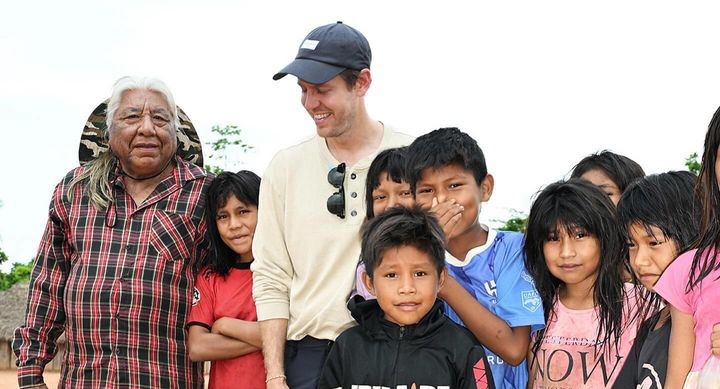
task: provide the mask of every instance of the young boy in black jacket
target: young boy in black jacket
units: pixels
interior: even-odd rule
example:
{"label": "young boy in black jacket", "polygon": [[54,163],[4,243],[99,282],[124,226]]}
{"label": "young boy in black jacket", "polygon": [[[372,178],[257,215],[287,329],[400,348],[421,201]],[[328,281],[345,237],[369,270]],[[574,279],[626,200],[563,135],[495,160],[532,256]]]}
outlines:
{"label": "young boy in black jacket", "polygon": [[446,278],[444,236],[442,230],[434,216],[418,208],[398,208],[388,210],[367,222],[362,231],[361,255],[366,266],[364,281],[368,289],[378,299],[365,301],[360,296],[350,301],[349,308],[359,325],[345,331],[338,337],[329,354],[320,379],[319,389],[387,388],[397,389],[425,388],[430,389],[495,388],[482,346],[467,330],[448,319],[443,313],[442,304],[436,297]]}

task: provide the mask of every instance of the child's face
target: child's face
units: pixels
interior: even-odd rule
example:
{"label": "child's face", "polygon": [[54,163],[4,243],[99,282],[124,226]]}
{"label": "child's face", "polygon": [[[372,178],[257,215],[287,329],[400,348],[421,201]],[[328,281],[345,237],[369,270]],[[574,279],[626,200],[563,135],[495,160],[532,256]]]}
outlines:
{"label": "child's face", "polygon": [[654,285],[667,267],[678,255],[675,241],[666,237],[659,228],[652,226],[648,232],[643,225],[634,222],[630,227],[629,256],[632,269],[645,288],[654,292]]}
{"label": "child's face", "polygon": [[389,208],[398,206],[407,207],[411,207],[415,204],[415,200],[410,188],[410,184],[404,181],[400,183],[395,182],[385,173],[382,174],[379,186],[372,191],[373,205],[373,214],[376,216],[380,214]]}
{"label": "child's face", "polygon": [[378,302],[388,321],[401,325],[409,325],[418,323],[431,309],[436,299],[438,291],[444,283],[446,272],[445,268],[439,275],[429,255],[412,246],[402,246],[387,250],[383,255],[378,266],[374,269],[372,281],[365,272],[364,281],[369,291],[376,296]]}
{"label": "child's face", "polygon": [[416,202],[426,208],[432,208],[434,198],[440,204],[453,200],[462,207],[461,217],[457,224],[447,236],[449,240],[462,235],[478,225],[478,219],[482,202],[488,201],[492,193],[493,185],[492,176],[488,174],[479,186],[472,172],[457,164],[451,164],[435,169],[424,169],[416,186]]}
{"label": "child's face", "polygon": [[600,261],[600,245],[597,238],[588,234],[583,228],[575,228],[568,232],[564,228],[558,227],[556,232],[551,232],[543,246],[543,251],[547,266],[551,274],[560,280],[569,288],[581,288],[581,290],[590,290],[595,282]]}
{"label": "child's face", "polygon": [[224,243],[241,257],[241,260],[248,261],[253,259],[252,248],[252,242],[257,222],[257,207],[240,201],[235,195],[230,195],[227,200],[225,205],[218,209],[216,217],[217,227],[221,238]]}
{"label": "child's face", "polygon": [[608,195],[615,206],[617,206],[618,203],[622,194],[617,184],[609,178],[605,172],[599,169],[593,169],[584,173],[581,178],[586,180],[590,182],[595,186],[599,188]]}

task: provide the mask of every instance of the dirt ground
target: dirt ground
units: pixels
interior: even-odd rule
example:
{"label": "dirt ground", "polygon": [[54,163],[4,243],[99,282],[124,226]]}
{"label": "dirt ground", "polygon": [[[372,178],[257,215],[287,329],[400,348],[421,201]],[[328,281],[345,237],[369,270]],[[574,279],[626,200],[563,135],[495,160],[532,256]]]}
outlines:
{"label": "dirt ground", "polygon": [[[16,370],[0,370],[0,388],[5,389],[18,388],[17,381]],[[59,376],[59,372],[45,372],[44,377],[45,381],[49,389],[56,389],[58,384]],[[207,374],[205,377],[206,384],[205,386],[207,389]]]}

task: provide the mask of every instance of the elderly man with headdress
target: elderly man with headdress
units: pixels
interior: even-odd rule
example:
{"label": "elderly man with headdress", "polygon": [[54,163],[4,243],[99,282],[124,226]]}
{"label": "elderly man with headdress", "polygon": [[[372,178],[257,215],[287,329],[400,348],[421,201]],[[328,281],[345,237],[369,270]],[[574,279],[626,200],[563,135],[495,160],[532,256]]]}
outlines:
{"label": "elderly man with headdress", "polygon": [[[189,360],[186,350],[185,322],[191,304],[195,264],[205,255],[204,192],[212,179],[197,165],[202,163],[201,148],[194,129],[185,115],[177,108],[168,87],[159,80],[125,77],[116,82],[109,100],[98,107],[89,119],[81,140],[80,153],[81,165],[68,173],[55,189],[49,209],[49,217],[33,268],[25,323],[16,330],[13,347],[17,357],[18,381],[21,388],[44,387],[43,369],[56,353],[56,340],[64,331],[67,345],[59,388],[173,388],[202,387],[201,367]],[[106,111],[106,126],[101,122]]]}

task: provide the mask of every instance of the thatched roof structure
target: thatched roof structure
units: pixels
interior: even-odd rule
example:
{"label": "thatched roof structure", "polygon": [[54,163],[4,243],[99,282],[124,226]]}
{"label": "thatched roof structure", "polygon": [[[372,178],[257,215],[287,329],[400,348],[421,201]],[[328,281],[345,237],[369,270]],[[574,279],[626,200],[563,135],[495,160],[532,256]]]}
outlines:
{"label": "thatched roof structure", "polygon": [[[0,291],[0,341],[12,340],[16,328],[24,323],[27,300],[27,296],[29,288],[29,283],[24,282],[14,284],[10,289],[4,291]],[[64,342],[64,335],[60,337],[59,342]]]}
{"label": "thatched roof structure", "polygon": [[24,282],[15,284],[9,289],[4,291],[0,291],[0,304],[2,307],[0,310],[0,340],[9,340],[13,338],[15,328],[23,324],[27,301],[27,296],[29,283]]}

